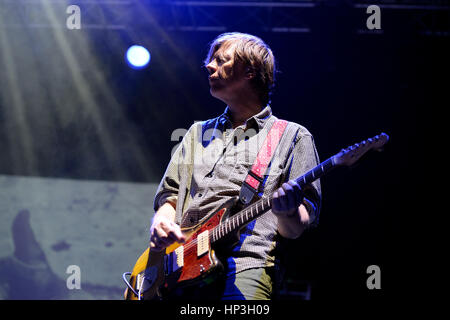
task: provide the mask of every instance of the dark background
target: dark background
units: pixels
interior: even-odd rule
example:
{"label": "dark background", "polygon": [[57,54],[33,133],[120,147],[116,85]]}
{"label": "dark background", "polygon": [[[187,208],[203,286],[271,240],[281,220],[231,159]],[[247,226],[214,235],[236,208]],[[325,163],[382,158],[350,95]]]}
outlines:
{"label": "dark background", "polygon": [[[371,299],[394,297],[407,291],[407,285],[417,285],[410,277],[423,258],[416,236],[422,231],[412,225],[418,218],[417,202],[429,208],[423,201],[423,191],[428,187],[420,179],[429,168],[426,163],[435,152],[433,140],[426,137],[429,131],[439,127],[428,119],[441,115],[448,103],[441,100],[448,85],[447,63],[448,55],[448,8],[443,6],[436,9],[382,9],[382,30],[366,30],[366,9],[353,7],[351,2],[323,2],[310,10],[303,21],[310,31],[299,33],[271,32],[254,23],[233,20],[224,31],[248,32],[261,37],[273,50],[279,70],[271,107],[277,117],[300,123],[312,133],[322,161],[349,145],[385,131],[391,138],[383,153],[373,153],[351,169],[340,169],[322,179],[323,203],[319,226],[292,243],[287,277],[292,281],[312,284],[312,299],[345,297]],[[75,70],[63,62],[67,56],[58,44],[58,34],[29,27],[6,29],[16,62],[16,80],[22,90],[22,114],[16,113],[18,100],[13,98],[6,67],[1,74],[3,93],[0,103],[0,174],[75,179],[158,183],[168,163],[172,149],[178,141],[171,141],[171,133],[178,128],[189,128],[194,121],[212,118],[222,113],[225,106],[210,96],[206,70],[201,66],[210,42],[220,31],[185,31],[168,27],[167,11],[157,3],[143,2],[155,20],[143,15],[118,19],[126,29],[90,28],[60,31],[77,63]],[[136,43],[147,46],[152,56],[149,68],[133,71],[123,60],[125,49]],[[366,285],[368,265],[378,265],[381,269],[381,290],[368,290]],[[76,86],[78,81],[90,92],[92,101],[83,100]],[[7,51],[3,46],[0,56],[6,62]],[[96,15],[86,16],[84,21],[91,23]],[[82,12],[91,8],[79,1]],[[87,101],[95,112],[84,110]],[[80,39],[90,44],[87,52]],[[217,16],[230,14],[224,8]],[[26,135],[20,123],[25,120]],[[22,48],[27,53],[18,53],[17,48]],[[255,12],[263,17],[266,11]]]}

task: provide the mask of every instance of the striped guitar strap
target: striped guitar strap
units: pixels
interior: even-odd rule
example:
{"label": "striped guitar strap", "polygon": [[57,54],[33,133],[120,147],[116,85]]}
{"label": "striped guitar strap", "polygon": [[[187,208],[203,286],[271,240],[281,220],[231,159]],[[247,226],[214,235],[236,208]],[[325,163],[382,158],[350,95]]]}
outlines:
{"label": "striped guitar strap", "polygon": [[261,148],[258,153],[254,163],[248,173],[246,178],[243,183],[240,192],[240,201],[245,205],[249,204],[252,200],[255,194],[257,194],[261,192],[264,186],[265,174],[281,138],[288,123],[287,121],[278,119],[274,123],[265,139]]}

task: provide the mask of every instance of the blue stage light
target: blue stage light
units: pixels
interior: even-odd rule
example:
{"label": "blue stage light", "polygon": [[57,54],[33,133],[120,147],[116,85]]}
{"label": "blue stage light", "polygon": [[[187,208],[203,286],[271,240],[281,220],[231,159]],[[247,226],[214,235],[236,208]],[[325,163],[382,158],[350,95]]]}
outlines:
{"label": "blue stage light", "polygon": [[127,51],[126,55],[126,59],[130,67],[137,69],[140,69],[146,67],[150,61],[151,57],[151,56],[148,50],[142,46],[136,45],[132,45]]}

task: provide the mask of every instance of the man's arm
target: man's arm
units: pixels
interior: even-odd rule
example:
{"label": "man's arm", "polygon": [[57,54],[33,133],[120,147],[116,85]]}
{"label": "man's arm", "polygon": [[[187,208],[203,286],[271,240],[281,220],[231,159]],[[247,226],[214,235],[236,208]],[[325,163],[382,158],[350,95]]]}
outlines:
{"label": "man's arm", "polygon": [[185,238],[181,231],[179,226],[176,222],[176,211],[181,180],[187,166],[194,165],[188,161],[191,147],[194,124],[188,131],[172,156],[157,190],[154,201],[154,206],[155,214],[150,229],[150,246],[152,250],[160,251],[164,249],[175,241],[180,242],[184,242]]}
{"label": "man's arm", "polygon": [[150,249],[157,251],[161,251],[175,242],[184,242],[185,238],[181,231],[179,225],[175,223],[176,208],[172,202],[167,202],[161,206],[155,214],[153,218],[152,224],[150,228]]}
{"label": "man's arm", "polygon": [[174,202],[176,203],[179,192],[180,184],[183,178],[189,170],[186,168],[192,168],[193,164],[192,153],[192,147],[194,131],[195,124],[193,124],[183,138],[180,144],[176,148],[172,156],[155,194],[154,203],[154,209],[156,213],[160,207],[167,202]]}
{"label": "man's arm", "polygon": [[272,211],[278,218],[278,231],[283,237],[293,239],[298,238],[308,226],[317,222],[320,209],[321,195],[321,191],[320,182],[317,180],[311,184],[306,186],[302,191],[300,187],[294,179],[320,164],[319,160],[312,136],[308,133],[300,136],[295,145],[288,162],[286,178],[292,179],[285,183],[274,193]]}
{"label": "man's arm", "polygon": [[284,237],[290,239],[294,239],[298,238],[312,221],[311,213],[313,213],[315,209],[314,204],[303,196],[303,192],[294,180],[291,180],[281,186],[274,194],[272,212],[278,217],[278,232]]}

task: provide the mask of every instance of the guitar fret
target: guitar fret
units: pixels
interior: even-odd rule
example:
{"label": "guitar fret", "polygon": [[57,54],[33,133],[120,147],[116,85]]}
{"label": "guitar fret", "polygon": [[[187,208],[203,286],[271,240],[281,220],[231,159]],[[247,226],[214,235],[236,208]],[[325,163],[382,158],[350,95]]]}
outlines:
{"label": "guitar fret", "polygon": [[319,166],[315,168],[314,171],[315,177],[319,178],[323,172],[322,167],[319,167]]}

